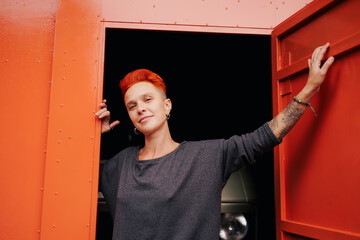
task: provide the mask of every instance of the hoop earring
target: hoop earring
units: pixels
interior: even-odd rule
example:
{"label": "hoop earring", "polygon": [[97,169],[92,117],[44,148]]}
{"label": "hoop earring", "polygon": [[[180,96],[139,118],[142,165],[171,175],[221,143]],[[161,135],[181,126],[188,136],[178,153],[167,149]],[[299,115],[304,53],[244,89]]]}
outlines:
{"label": "hoop earring", "polygon": [[135,135],[139,135],[141,133],[135,126],[134,130],[133,130]]}
{"label": "hoop earring", "polygon": [[170,117],[170,113],[168,114],[166,114],[166,119],[169,120],[171,116]]}

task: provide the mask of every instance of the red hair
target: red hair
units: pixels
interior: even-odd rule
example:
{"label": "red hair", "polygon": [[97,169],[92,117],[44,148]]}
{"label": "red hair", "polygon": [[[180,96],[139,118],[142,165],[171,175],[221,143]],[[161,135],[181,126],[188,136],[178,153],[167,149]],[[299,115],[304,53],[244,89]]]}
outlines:
{"label": "red hair", "polygon": [[121,89],[121,91],[124,98],[126,92],[130,87],[136,83],[144,81],[150,82],[150,83],[164,91],[165,95],[166,93],[166,87],[164,82],[162,78],[157,74],[149,70],[145,69],[138,69],[127,74],[120,82],[119,86]]}

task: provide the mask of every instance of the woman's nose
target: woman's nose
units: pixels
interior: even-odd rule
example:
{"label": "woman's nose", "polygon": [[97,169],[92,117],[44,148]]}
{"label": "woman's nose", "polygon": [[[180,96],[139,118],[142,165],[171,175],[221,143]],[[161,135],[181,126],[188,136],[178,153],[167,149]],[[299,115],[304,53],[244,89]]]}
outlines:
{"label": "woman's nose", "polygon": [[145,112],[145,106],[142,104],[138,104],[137,108],[138,114],[140,114],[144,112]]}

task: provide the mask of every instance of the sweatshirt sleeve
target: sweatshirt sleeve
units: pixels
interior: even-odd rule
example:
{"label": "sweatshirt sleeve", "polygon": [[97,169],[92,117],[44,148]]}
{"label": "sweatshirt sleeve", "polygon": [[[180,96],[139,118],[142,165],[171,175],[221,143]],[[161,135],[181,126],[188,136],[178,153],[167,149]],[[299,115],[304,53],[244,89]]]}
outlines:
{"label": "sweatshirt sleeve", "polygon": [[256,159],[267,152],[271,150],[277,145],[282,142],[276,138],[269,126],[268,123],[266,123],[254,131],[250,133],[245,134],[238,136],[236,135],[224,141],[223,146],[223,164],[224,181],[225,183],[232,173],[235,172],[246,164],[250,164],[255,163]]}
{"label": "sweatshirt sleeve", "polygon": [[110,210],[110,212],[114,220],[115,209],[116,207],[116,198],[118,185],[119,173],[119,154],[118,154],[104,164],[100,164],[99,183],[99,189],[103,194],[105,198],[107,204]]}

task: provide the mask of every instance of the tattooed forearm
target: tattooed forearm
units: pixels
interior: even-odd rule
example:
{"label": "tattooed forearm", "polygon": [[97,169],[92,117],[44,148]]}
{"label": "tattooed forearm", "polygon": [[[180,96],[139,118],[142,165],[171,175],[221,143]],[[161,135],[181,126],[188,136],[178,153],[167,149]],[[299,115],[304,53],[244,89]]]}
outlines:
{"label": "tattooed forearm", "polygon": [[294,126],[306,110],[306,107],[297,103],[293,101],[291,101],[284,110],[280,113],[273,119],[269,122],[269,125],[275,135],[278,139],[282,139]]}

